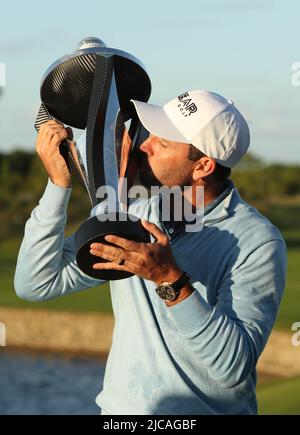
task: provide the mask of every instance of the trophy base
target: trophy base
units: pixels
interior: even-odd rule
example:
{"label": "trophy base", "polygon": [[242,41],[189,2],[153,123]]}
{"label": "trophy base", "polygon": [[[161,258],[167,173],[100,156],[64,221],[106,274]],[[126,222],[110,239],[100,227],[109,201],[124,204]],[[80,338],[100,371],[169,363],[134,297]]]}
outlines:
{"label": "trophy base", "polygon": [[114,212],[92,217],[82,224],[76,233],[75,237],[76,253],[77,251],[76,260],[79,267],[84,273],[94,278],[102,280],[122,280],[134,275],[128,272],[116,270],[102,270],[92,269],[95,263],[107,262],[107,260],[94,256],[90,252],[90,244],[99,242],[108,245],[114,245],[104,240],[104,237],[109,234],[114,235],[138,242],[150,243],[150,236],[143,226],[140,220],[136,217],[123,212]]}

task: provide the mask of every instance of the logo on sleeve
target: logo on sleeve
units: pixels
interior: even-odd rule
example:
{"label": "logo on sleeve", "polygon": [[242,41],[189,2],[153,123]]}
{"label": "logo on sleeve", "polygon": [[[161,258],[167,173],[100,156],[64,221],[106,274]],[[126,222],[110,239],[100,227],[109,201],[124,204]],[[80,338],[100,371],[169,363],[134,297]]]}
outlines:
{"label": "logo on sleeve", "polygon": [[177,106],[184,117],[187,117],[191,115],[196,112],[197,112],[198,109],[195,103],[193,101],[192,103],[192,98],[190,98],[189,93],[186,92],[178,97],[179,103]]}

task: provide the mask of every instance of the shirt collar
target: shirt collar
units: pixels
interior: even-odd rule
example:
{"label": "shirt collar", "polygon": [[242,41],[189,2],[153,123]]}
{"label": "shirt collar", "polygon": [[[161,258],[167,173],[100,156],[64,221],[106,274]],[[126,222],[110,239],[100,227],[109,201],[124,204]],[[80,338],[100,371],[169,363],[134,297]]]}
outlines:
{"label": "shirt collar", "polygon": [[[238,195],[237,191],[232,180],[227,180],[225,190],[221,194],[205,207],[204,212],[204,226],[208,226],[212,224],[220,221],[228,217],[231,206],[232,200],[234,196]],[[173,237],[179,233],[183,232],[185,227],[187,223],[185,221],[177,222],[163,222],[160,220],[163,226],[171,237]],[[161,204],[159,200],[159,210]]]}
{"label": "shirt collar", "polygon": [[205,207],[204,212],[204,225],[208,225],[222,220],[228,216],[230,211],[231,206],[233,197],[238,193],[236,189],[232,180],[228,180],[227,184],[227,188],[212,202]]}

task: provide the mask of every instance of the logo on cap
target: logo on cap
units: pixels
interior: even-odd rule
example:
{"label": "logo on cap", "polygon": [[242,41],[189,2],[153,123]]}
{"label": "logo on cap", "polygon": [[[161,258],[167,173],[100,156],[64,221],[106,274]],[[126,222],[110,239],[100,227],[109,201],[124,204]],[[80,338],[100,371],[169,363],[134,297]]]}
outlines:
{"label": "logo on cap", "polygon": [[190,116],[192,114],[196,112],[197,112],[198,109],[196,105],[192,100],[190,97],[188,92],[186,92],[179,96],[178,97],[179,102],[180,102],[177,107],[181,110],[180,111],[184,117]]}

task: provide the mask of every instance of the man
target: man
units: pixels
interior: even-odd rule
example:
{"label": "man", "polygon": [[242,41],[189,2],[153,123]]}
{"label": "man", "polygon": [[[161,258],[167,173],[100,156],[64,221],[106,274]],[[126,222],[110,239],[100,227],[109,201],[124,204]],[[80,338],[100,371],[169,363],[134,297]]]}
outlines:
{"label": "man", "polygon": [[[142,244],[111,236],[106,237],[114,246],[91,245],[91,253],[106,259],[109,263],[95,263],[95,268],[106,268],[130,271],[136,274],[129,279],[111,282],[111,294],[115,320],[113,340],[107,363],[103,389],[96,400],[104,414],[255,414],[257,410],[255,391],[256,379],[256,363],[266,343],[274,323],[285,285],[286,253],[285,244],[278,230],[255,209],[242,200],[237,190],[229,179],[231,168],[235,166],[248,149],[250,139],[247,123],[231,101],[211,92],[191,90],[161,107],[134,101],[139,118],[151,135],[140,147],[141,179],[145,185],[204,187],[204,221],[202,230],[192,232],[186,231],[186,221],[162,221],[159,204],[151,199],[144,208],[138,200],[130,205],[129,212],[145,219],[143,225],[155,239],[155,243]],[[75,264],[74,237],[64,240],[67,204],[71,193],[71,178],[67,167],[59,152],[59,145],[70,133],[59,123],[51,121],[41,128],[37,142],[37,151],[47,170],[50,178],[43,197],[26,225],[25,234],[19,255],[15,279],[16,292],[22,298],[34,301],[46,300],[94,286],[100,282],[83,274]],[[195,194],[191,200],[195,206]]]}

